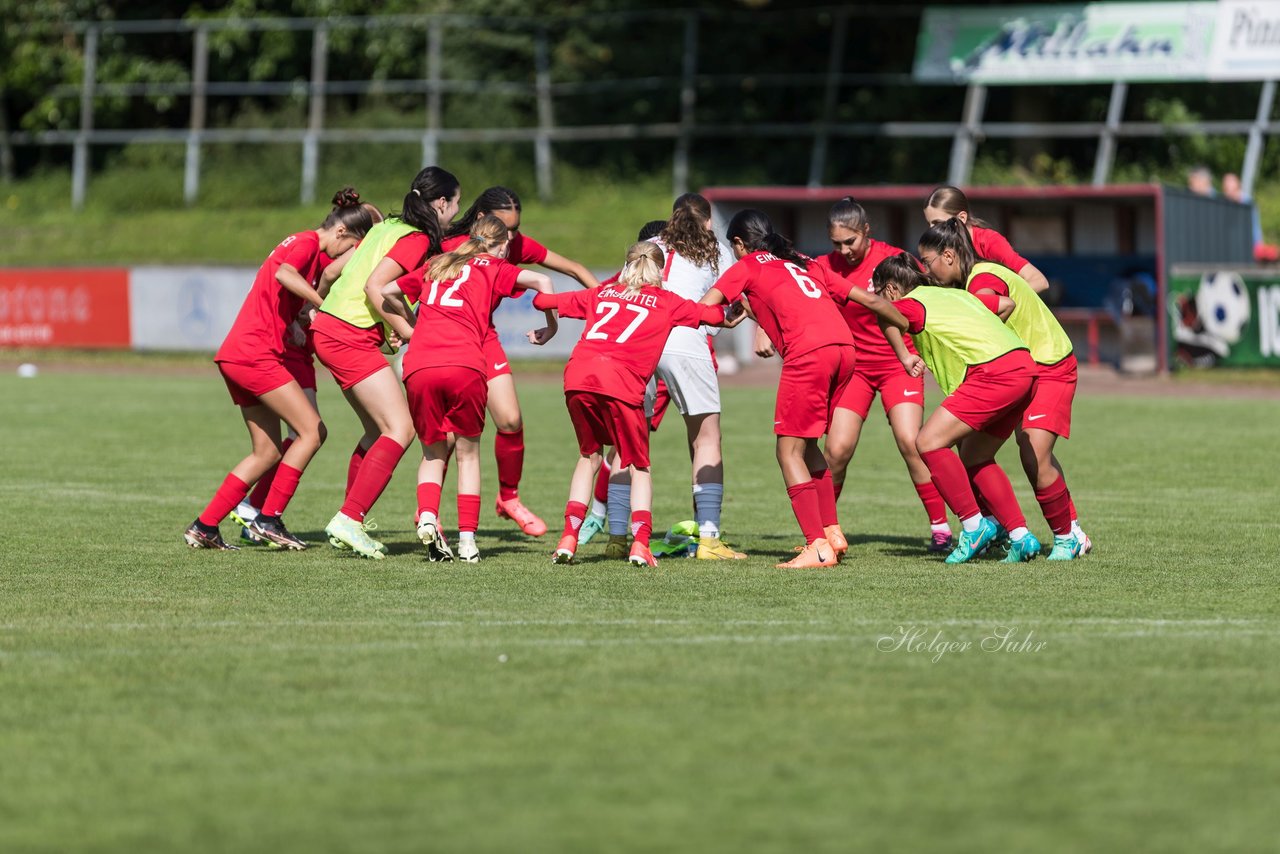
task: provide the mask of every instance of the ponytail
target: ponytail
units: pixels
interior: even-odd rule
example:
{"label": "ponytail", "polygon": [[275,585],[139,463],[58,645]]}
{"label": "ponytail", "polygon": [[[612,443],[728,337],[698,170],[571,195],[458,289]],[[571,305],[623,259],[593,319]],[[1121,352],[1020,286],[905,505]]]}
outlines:
{"label": "ponytail", "polygon": [[648,285],[661,287],[664,258],[662,250],[654,243],[647,241],[633,243],[627,251],[625,263],[618,280],[630,291],[637,291]]}
{"label": "ponytail", "polygon": [[427,281],[445,281],[455,279],[469,260],[483,253],[491,253],[508,241],[508,229],[497,216],[487,215],[480,218],[473,226],[470,232],[470,238],[453,251],[434,257],[428,265]]}
{"label": "ponytail", "polygon": [[922,268],[917,258],[904,251],[884,259],[877,265],[872,274],[872,288],[877,295],[882,294],[890,284],[896,285],[900,294],[905,296],[919,286],[938,285]]}
{"label": "ponytail", "polygon": [[860,233],[869,227],[869,221],[865,210],[852,196],[844,196],[831,207],[828,217],[828,226],[839,226]]}
{"label": "ponytail", "polygon": [[522,209],[520,199],[514,191],[502,186],[492,186],[483,191],[461,217],[447,227],[446,238],[462,234],[470,234],[473,226],[482,215],[508,210],[520,213]]}
{"label": "ponytail", "polygon": [[736,214],[730,222],[726,232],[726,238],[731,242],[738,238],[749,251],[766,251],[781,259],[790,261],[807,270],[808,259],[795,250],[790,240],[775,232],[771,221],[765,213],[756,209],[744,209]]}
{"label": "ponytail", "polygon": [[429,236],[429,255],[439,254],[447,222],[442,224],[431,202],[440,198],[453,198],[460,190],[458,179],[450,173],[436,166],[429,166],[419,172],[404,199],[401,212],[391,214]]}
{"label": "ponytail", "polygon": [[352,187],[341,188],[332,198],[333,207],[319,228],[331,228],[337,225],[343,225],[349,235],[362,239],[374,224],[372,216],[366,206],[361,203],[359,193]]}
{"label": "ponytail", "polygon": [[924,204],[926,208],[936,208],[953,217],[957,217],[961,213],[965,213],[968,224],[977,227],[989,227],[988,223],[981,219],[976,217],[970,212],[969,205],[966,195],[959,188],[949,185],[941,185],[932,192]]}
{"label": "ponytail", "polygon": [[951,250],[956,256],[961,276],[959,286],[963,288],[967,282],[975,264],[983,259],[978,256],[971,240],[967,227],[955,216],[929,228],[920,238],[918,246],[920,252],[930,251],[937,252]]}

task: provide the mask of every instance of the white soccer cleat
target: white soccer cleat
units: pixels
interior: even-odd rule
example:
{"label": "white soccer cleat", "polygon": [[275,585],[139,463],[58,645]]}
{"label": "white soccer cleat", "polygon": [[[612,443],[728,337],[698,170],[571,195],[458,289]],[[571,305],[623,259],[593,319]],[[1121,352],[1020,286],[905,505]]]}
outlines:
{"label": "white soccer cleat", "polygon": [[478,563],[480,560],[480,553],[476,542],[474,538],[469,538],[465,539],[458,539],[457,556],[460,561],[470,563]]}

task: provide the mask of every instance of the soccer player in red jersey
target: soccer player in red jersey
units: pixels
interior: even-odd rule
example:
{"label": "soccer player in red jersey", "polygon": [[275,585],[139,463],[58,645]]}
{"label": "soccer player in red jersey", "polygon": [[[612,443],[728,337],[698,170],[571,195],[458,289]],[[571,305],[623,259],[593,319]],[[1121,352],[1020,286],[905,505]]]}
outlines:
{"label": "soccer player in red jersey", "polygon": [[627,559],[634,565],[657,566],[649,546],[652,529],[652,487],[649,469],[649,431],[643,405],[645,388],[657,365],[670,332],[676,326],[727,325],[725,308],[700,305],[661,288],[663,253],[654,243],[638,242],[630,246],[619,282],[612,286],[576,292],[535,296],[534,305],[541,309],[555,308],[561,316],[585,319],[587,325],[566,366],[564,376],[565,402],[575,429],[581,455],[572,478],[563,534],[552,559],[557,563],[572,563],[577,549],[578,533],[584,520],[603,446],[614,445],[620,465],[630,470],[632,489],[631,529],[634,539]]}
{"label": "soccer player in red jersey", "polygon": [[[547,524],[520,501],[518,489],[522,474],[525,448],[522,415],[507,355],[501,345],[496,329],[491,324],[485,344],[489,392],[487,407],[496,428],[494,448],[499,480],[499,493],[495,507],[498,517],[512,519],[527,535],[540,536],[546,533]],[[507,225],[511,236],[507,261],[514,265],[536,264],[572,277],[587,289],[600,286],[588,269],[578,262],[555,253],[521,231],[521,203],[515,191],[495,185],[483,191],[461,217],[448,228],[443,245],[444,251],[451,251],[467,240],[471,227],[480,216],[495,215]]]}
{"label": "soccer player in red jersey", "polygon": [[[458,557],[465,562],[479,562],[479,551],[475,539],[480,507],[480,474],[479,441],[484,425],[487,390],[484,342],[497,302],[528,288],[551,294],[551,279],[542,274],[517,268],[505,260],[509,247],[509,227],[495,216],[483,216],[473,224],[470,238],[452,251],[434,258],[427,267],[425,281],[407,282],[421,273],[412,273],[383,287],[384,297],[398,301],[406,290],[421,293],[414,324],[401,332],[406,341],[418,335],[422,346],[409,346],[404,359],[404,379],[414,423],[424,454],[419,470],[417,532],[433,561],[454,559],[441,529],[438,516],[442,486],[450,455],[456,449],[458,460],[457,508],[459,531]],[[554,316],[549,315],[548,327],[530,332],[530,342],[541,345],[555,334]]]}
{"label": "soccer player in red jersey", "polygon": [[1018,253],[1004,236],[970,213],[967,198],[961,189],[948,185],[941,185],[934,190],[925,203],[924,216],[927,223],[932,226],[956,216],[966,227],[979,257],[1001,264],[1019,274],[1036,293],[1043,293],[1048,287],[1048,281],[1042,272]]}
{"label": "soccer player in red jersey", "polygon": [[403,389],[382,351],[383,344],[397,345],[393,331],[396,320],[408,325],[409,309],[402,299],[392,304],[383,297],[381,288],[412,270],[420,268],[425,258],[439,253],[444,227],[457,212],[461,188],[456,177],[434,165],[419,172],[404,199],[401,212],[372,227],[330,289],[311,327],[318,359],[330,370],[366,430],[349,463],[348,487],[342,507],[325,528],[332,546],[350,549],[364,557],[379,559],[386,553],[383,545],[369,536],[365,524],[365,514],[382,493],[414,435],[414,426]]}
{"label": "soccer player in red jersey", "polygon": [[[254,535],[284,548],[303,549],[307,544],[286,530],[281,517],[295,491],[302,472],[324,441],[325,429],[318,412],[284,364],[285,332],[304,304],[319,305],[322,300],[313,287],[321,254],[334,258],[353,246],[373,225],[355,190],[346,188],[333,197],[335,206],[318,229],[294,234],[282,241],[261,266],[244,304],[214,359],[251,435],[252,451],[231,470],[206,508],[184,533],[184,539],[192,548],[237,549],[223,540],[217,526],[249,492],[249,487],[279,462],[279,468],[259,514],[251,524]],[[286,451],[281,448],[280,423],[283,419],[298,436]]]}
{"label": "soccer player in red jersey", "polygon": [[[1040,552],[1040,543],[1028,530],[1007,475],[994,461],[995,454],[1013,432],[1034,393],[1037,369],[1024,342],[1002,322],[1017,307],[1010,298],[987,293],[976,297],[958,289],[941,287],[921,270],[916,259],[905,252],[880,262],[873,274],[875,291],[893,300],[903,320],[881,325],[904,366],[917,377],[928,367],[947,396],[919,431],[916,444],[940,491],[963,525],[957,547],[945,558],[947,563],[965,563],[986,549],[997,536],[997,525],[980,512],[975,492],[979,490],[1013,539],[1005,562],[1028,561]],[[908,352],[901,334],[912,334],[917,353]],[[959,445],[959,458],[950,448]]]}
{"label": "soccer player in red jersey", "polygon": [[798,556],[778,568],[810,568],[834,565],[848,545],[840,528],[830,470],[817,442],[829,430],[835,405],[852,379],[855,352],[851,332],[834,300],[858,302],[875,313],[898,321],[902,316],[885,301],[858,286],[835,279],[794,250],[789,240],[775,232],[767,214],[750,208],[736,213],[725,234],[738,261],[716,281],[701,302],[714,305],[725,300],[735,301],[745,294],[749,299],[750,310],[783,359],[775,410],[776,454],[805,543]]}
{"label": "soccer player in red jersey", "polygon": [[919,252],[929,272],[944,285],[963,288],[976,295],[993,294],[1011,298],[1017,305],[1006,323],[1028,346],[1040,373],[1034,396],[1016,435],[1022,465],[1055,538],[1050,560],[1070,560],[1085,552],[1087,538],[1080,527],[1063,471],[1053,451],[1058,437],[1070,438],[1071,408],[1077,384],[1077,365],[1070,339],[1050,310],[1024,280],[1012,270],[977,255],[964,224],[956,217],[930,227],[920,239]]}
{"label": "soccer player in red jersey", "polygon": [[[851,332],[857,352],[853,378],[837,402],[824,446],[837,500],[842,492],[848,466],[877,393],[914,486],[929,519],[931,534],[928,549],[932,552],[950,552],[953,538],[948,524],[946,506],[914,444],[924,417],[924,377],[912,377],[904,368],[878,325],[876,315],[859,303],[851,301],[839,306]],[[844,197],[831,208],[828,218],[828,235],[835,250],[814,260],[812,266],[819,266],[853,286],[872,292],[872,273],[880,261],[904,251],[871,237],[871,227],[864,208],[851,197]],[[911,348],[909,336],[905,344]]]}
{"label": "soccer player in red jersey", "polygon": [[[314,344],[310,331],[310,325],[317,309],[314,305],[306,304],[285,334],[284,366],[300,385],[305,395],[318,412],[317,387],[314,360]],[[241,526],[241,539],[251,543],[259,543],[263,540],[252,531],[251,524],[260,512],[274,481],[278,465],[268,470],[253,487],[251,493],[230,514],[232,519]],[[322,299],[354,251],[354,246],[338,257],[330,258],[326,253],[319,256],[316,290]],[[369,203],[362,203],[362,207],[369,212],[373,226],[385,218],[377,207]],[[290,428],[280,447],[283,454],[296,439],[297,434]]]}

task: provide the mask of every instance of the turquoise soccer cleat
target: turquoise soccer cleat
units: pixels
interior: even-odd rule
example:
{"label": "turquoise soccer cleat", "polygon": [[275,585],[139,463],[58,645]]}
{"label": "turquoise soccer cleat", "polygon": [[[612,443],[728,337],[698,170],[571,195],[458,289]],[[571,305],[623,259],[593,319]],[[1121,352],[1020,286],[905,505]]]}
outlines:
{"label": "turquoise soccer cleat", "polygon": [[578,538],[578,544],[584,544],[589,543],[593,537],[603,531],[607,523],[606,517],[598,515],[590,512],[580,528]]}
{"label": "turquoise soccer cleat", "polygon": [[977,530],[972,532],[961,531],[956,548],[946,557],[945,562],[949,564],[957,564],[967,562],[975,557],[991,543],[997,532],[997,525],[989,519],[983,518]]}
{"label": "turquoise soccer cleat", "polygon": [[1069,534],[1065,536],[1055,536],[1053,546],[1047,559],[1057,561],[1066,561],[1073,560],[1084,553],[1084,543],[1073,534]]}
{"label": "turquoise soccer cleat", "polygon": [[1002,562],[1009,563],[1015,563],[1028,562],[1035,558],[1041,551],[1041,544],[1034,535],[1029,532],[1020,539],[1011,542],[1008,547],[1008,553]]}

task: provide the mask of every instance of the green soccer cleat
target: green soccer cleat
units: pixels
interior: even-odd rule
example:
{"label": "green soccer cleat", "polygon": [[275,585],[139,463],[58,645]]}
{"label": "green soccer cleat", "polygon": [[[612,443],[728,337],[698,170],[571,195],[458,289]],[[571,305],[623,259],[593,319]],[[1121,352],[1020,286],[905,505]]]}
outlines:
{"label": "green soccer cleat", "polygon": [[997,533],[997,525],[989,519],[984,517],[980,522],[977,530],[973,532],[961,531],[957,546],[944,561],[949,564],[965,563],[971,560],[983,551],[992,541]]}
{"label": "green soccer cleat", "polygon": [[[345,550],[350,549],[348,545],[336,537],[330,536],[328,539],[329,545],[333,548],[339,550]],[[367,533],[377,529],[379,525],[375,522],[367,519],[362,524],[363,530]],[[370,538],[377,548],[384,556],[387,552],[386,546],[382,543],[371,537]]]}
{"label": "green soccer cleat", "polygon": [[377,560],[385,558],[385,547],[370,537],[362,524],[340,512],[324,527],[331,544],[336,540],[362,557]]}
{"label": "green soccer cleat", "polygon": [[605,549],[605,558],[618,560],[627,559],[629,555],[629,541],[627,535],[611,535]]}
{"label": "green soccer cleat", "polygon": [[607,522],[606,517],[598,515],[590,512],[580,528],[578,538],[578,544],[584,544],[589,543],[594,536],[602,532],[606,526]]}
{"label": "green soccer cleat", "polygon": [[1073,560],[1084,553],[1084,543],[1073,534],[1069,534],[1065,536],[1055,536],[1053,546],[1046,560],[1061,561],[1068,561]]}
{"label": "green soccer cleat", "polygon": [[1011,542],[1008,547],[1008,553],[1002,562],[1009,563],[1017,563],[1028,562],[1035,558],[1041,551],[1041,544],[1034,535],[1029,532],[1020,539]]}

